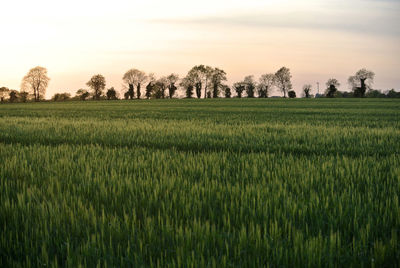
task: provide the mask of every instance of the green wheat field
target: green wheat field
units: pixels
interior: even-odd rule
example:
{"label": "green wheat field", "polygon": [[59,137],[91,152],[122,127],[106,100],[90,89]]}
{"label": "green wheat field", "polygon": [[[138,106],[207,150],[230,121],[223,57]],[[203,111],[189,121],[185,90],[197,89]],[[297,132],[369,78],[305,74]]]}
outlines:
{"label": "green wheat field", "polygon": [[400,263],[400,101],[385,99],[224,99],[197,100],[159,100],[8,104],[0,105],[0,267],[7,267],[294,267],[397,267]]}

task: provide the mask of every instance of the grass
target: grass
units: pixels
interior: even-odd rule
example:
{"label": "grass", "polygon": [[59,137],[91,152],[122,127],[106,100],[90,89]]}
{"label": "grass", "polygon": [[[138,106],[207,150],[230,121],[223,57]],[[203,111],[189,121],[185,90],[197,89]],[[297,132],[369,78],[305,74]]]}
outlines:
{"label": "grass", "polygon": [[235,267],[242,266],[299,267],[398,266],[400,262],[400,209],[399,204],[400,182],[400,100],[351,99],[286,100],[276,99],[218,99],[214,100],[176,100],[79,102],[0,105],[0,267],[77,266],[119,267],[123,266],[146,267]]}

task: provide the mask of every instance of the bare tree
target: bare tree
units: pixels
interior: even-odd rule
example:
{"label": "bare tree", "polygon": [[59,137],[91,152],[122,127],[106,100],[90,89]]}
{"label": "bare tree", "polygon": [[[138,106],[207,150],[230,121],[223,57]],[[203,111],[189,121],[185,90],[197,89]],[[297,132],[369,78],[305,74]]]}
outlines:
{"label": "bare tree", "polygon": [[367,90],[367,89],[371,89],[371,86],[373,82],[375,75],[375,73],[371,71],[364,68],[360,70],[355,74],[356,75],[348,77],[348,82],[354,92],[355,97],[364,97]]}
{"label": "bare tree", "polygon": [[303,86],[303,91],[305,98],[310,98],[310,93],[312,89],[312,85],[311,84],[307,84]]}
{"label": "bare tree", "polygon": [[187,98],[192,98],[194,91],[193,93],[195,82],[194,77],[191,76],[189,72],[188,75],[181,80],[180,86],[184,88],[185,90],[186,99]]}
{"label": "bare tree", "polygon": [[286,98],[286,94],[291,88],[292,90],[291,78],[292,76],[289,69],[285,67],[281,67],[275,74],[276,80],[275,79],[275,84],[281,91],[284,95],[285,99]]}
{"label": "bare tree", "polygon": [[87,86],[89,86],[93,91],[93,99],[98,100],[99,100],[105,88],[106,84],[105,77],[100,74],[99,74],[92,76],[92,78],[87,82]]}
{"label": "bare tree", "polygon": [[21,87],[22,91],[25,91],[33,94],[34,98],[35,101],[39,101],[42,97],[43,98],[46,92],[50,79],[47,74],[47,69],[43,67],[39,66],[38,66],[29,70],[28,74],[22,79]]}
{"label": "bare tree", "polygon": [[146,87],[146,91],[145,95],[147,99],[151,99],[150,98],[152,95],[155,87],[156,79],[154,74],[152,73],[151,72],[148,76],[148,83]]}
{"label": "bare tree", "polygon": [[327,88],[325,94],[326,96],[331,98],[335,97],[335,93],[336,93],[340,84],[338,80],[334,78],[330,78],[326,83]]}
{"label": "bare tree", "polygon": [[9,91],[10,90],[6,87],[0,87],[0,102],[4,102],[5,98],[5,97]]}
{"label": "bare tree", "polygon": [[258,96],[261,98],[267,98],[275,83],[275,74],[271,73],[269,74],[264,74],[259,78],[258,91]]}
{"label": "bare tree", "polygon": [[167,86],[169,93],[169,98],[172,99],[177,89],[176,85],[174,85],[178,82],[179,78],[179,75],[173,73],[166,77],[166,78],[168,82],[168,86]]}

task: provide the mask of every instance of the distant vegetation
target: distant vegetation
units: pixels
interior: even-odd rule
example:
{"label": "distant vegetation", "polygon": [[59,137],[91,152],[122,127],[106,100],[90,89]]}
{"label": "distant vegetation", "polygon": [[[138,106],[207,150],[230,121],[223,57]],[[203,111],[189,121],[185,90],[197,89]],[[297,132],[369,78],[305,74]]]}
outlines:
{"label": "distant vegetation", "polygon": [[[241,81],[235,82],[232,86],[226,85],[227,75],[224,70],[203,65],[196,65],[181,80],[178,75],[173,73],[169,75],[157,78],[153,73],[147,74],[143,71],[136,69],[130,69],[122,77],[124,88],[121,94],[113,87],[106,90],[106,78],[100,74],[94,75],[86,84],[90,89],[78,89],[74,97],[69,93],[57,93],[50,99],[56,101],[79,100],[111,100],[124,99],[128,100],[139,99],[155,99],[174,98],[179,90],[186,98],[218,98],[223,97],[228,98],[235,97],[240,98],[244,97],[251,98],[269,98],[272,90],[277,89],[286,97],[293,98],[297,97],[292,85],[290,69],[285,67],[280,68],[277,72],[264,74],[256,81],[252,75],[247,76]],[[326,97],[330,98],[349,97],[390,98],[400,98],[400,93],[392,89],[384,93],[372,88],[375,75],[372,71],[361,69],[354,75],[349,77],[348,82],[351,92],[342,92],[338,90],[340,84],[338,80],[333,77],[326,82],[326,89],[324,93],[313,93],[313,88],[311,84],[303,85],[302,97],[308,98],[317,97]],[[11,90],[6,87],[0,87],[0,102],[16,102],[39,101],[43,100],[50,79],[47,75],[46,68],[38,66],[30,70],[27,75],[23,78],[20,91]]]}
{"label": "distant vegetation", "polygon": [[311,102],[304,99],[285,100],[281,99],[192,100],[140,101],[132,105],[130,101],[109,102],[105,101],[48,103],[0,105],[0,267],[271,267],[395,267],[400,261],[400,146],[400,101],[391,99],[337,99],[323,98]]}

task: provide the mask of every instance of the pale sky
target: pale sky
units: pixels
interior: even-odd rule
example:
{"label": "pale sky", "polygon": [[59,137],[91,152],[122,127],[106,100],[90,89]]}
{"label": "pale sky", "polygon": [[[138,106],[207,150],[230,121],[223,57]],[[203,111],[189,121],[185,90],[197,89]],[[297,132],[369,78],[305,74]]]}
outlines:
{"label": "pale sky", "polygon": [[[161,76],[174,72],[184,76],[193,65],[204,64],[224,69],[228,73],[229,84],[241,80],[247,75],[253,75],[258,79],[261,74],[274,72],[284,65],[291,69],[294,88],[299,95],[304,84],[311,83],[316,94],[316,82],[321,82],[321,92],[328,78],[337,78],[342,84],[339,90],[348,90],[347,78],[361,68],[368,68],[376,73],[374,88],[385,90],[393,88],[400,89],[400,0],[279,0],[266,1],[252,0],[238,1],[234,0],[170,1],[155,0],[141,1],[98,1],[15,0],[0,2],[0,85],[19,90],[22,77],[32,68],[39,65],[47,68],[51,80],[46,95],[49,99],[55,92],[67,92],[74,93],[80,88],[86,88],[86,83],[94,73],[106,76],[107,88],[113,86],[122,92],[122,76],[129,68],[135,68]],[[281,95],[277,91],[272,95]]]}

